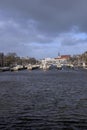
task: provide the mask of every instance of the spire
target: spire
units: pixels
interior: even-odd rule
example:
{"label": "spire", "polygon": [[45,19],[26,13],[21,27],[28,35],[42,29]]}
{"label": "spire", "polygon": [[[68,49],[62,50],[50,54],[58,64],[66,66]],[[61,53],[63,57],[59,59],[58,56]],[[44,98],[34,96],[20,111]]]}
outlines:
{"label": "spire", "polygon": [[58,57],[60,57],[60,53],[58,51]]}

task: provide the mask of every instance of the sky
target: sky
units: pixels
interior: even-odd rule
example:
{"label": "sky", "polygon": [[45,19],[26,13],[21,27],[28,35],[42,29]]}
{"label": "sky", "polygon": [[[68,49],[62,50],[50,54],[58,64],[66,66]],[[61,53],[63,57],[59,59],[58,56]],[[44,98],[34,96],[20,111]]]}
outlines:
{"label": "sky", "polygon": [[87,0],[0,0],[0,52],[4,52],[5,54],[9,52],[15,52],[18,54],[16,55],[27,57],[25,56],[33,57],[41,59],[41,58],[50,57],[57,57],[59,52],[61,55],[68,54],[72,55],[77,54],[81,54],[87,51]]}

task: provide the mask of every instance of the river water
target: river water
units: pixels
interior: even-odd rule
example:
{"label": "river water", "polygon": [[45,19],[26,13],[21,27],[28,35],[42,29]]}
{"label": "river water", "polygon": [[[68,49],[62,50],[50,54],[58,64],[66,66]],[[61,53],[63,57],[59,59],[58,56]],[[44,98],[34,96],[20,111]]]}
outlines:
{"label": "river water", "polygon": [[76,70],[78,71],[72,70],[68,71],[64,70],[52,71],[39,71],[41,70],[36,71],[36,70],[32,71],[24,70],[26,71],[12,72],[1,72],[0,75],[0,130],[87,130],[87,70]]}

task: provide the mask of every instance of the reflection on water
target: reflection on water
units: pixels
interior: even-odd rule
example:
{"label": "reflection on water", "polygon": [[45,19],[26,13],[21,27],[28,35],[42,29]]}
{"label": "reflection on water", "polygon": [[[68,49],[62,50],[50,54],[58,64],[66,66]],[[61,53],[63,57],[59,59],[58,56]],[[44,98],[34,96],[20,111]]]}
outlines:
{"label": "reflection on water", "polygon": [[46,72],[37,70],[39,71],[30,71],[32,72],[27,71],[13,72],[8,72],[0,73],[0,129],[13,130],[18,129],[27,130],[25,129],[34,130],[83,130],[87,130],[87,71],[79,71],[72,70],[74,71],[46,71]]}

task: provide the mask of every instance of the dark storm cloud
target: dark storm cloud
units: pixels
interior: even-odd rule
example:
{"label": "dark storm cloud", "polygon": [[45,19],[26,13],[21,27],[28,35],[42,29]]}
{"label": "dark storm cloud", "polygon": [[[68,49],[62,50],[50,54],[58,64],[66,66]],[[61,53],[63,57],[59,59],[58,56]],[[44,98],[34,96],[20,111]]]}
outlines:
{"label": "dark storm cloud", "polygon": [[[58,45],[55,48],[62,46],[68,46],[72,45],[74,46],[76,45],[81,46],[84,42],[86,47],[87,37],[87,0],[0,0],[0,44],[3,43],[0,47],[1,48],[5,48],[5,44],[8,49],[9,49],[8,45],[9,45],[11,49],[12,46],[17,49],[20,45],[21,51],[23,48],[27,48],[24,50],[28,50],[28,47],[35,49],[32,45],[39,47],[38,52],[41,52],[43,47],[44,43],[48,44],[49,44],[51,51],[53,48],[53,44]],[[37,43],[41,43],[38,46]],[[82,35],[84,32],[85,36]],[[31,43],[36,43],[31,45]],[[79,34],[79,36],[76,35]],[[31,48],[30,51],[32,50]]]}
{"label": "dark storm cloud", "polygon": [[[87,0],[0,0],[0,8],[6,10],[4,11],[8,11],[11,17],[15,15],[20,18],[21,16],[21,20],[27,20],[31,19],[35,20],[38,24],[38,29],[44,33],[48,35],[50,34],[54,35],[59,32],[63,31],[67,31],[69,30],[75,25],[79,27],[80,31],[87,31],[87,9],[86,4],[87,6]],[[25,21],[20,21],[23,22]]]}

